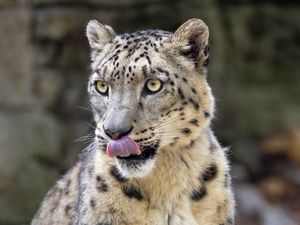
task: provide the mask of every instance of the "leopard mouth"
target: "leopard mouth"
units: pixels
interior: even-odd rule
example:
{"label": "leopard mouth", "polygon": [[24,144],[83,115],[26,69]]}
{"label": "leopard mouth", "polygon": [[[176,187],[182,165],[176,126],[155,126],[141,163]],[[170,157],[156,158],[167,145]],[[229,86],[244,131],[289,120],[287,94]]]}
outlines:
{"label": "leopard mouth", "polygon": [[116,156],[117,159],[127,161],[146,161],[146,160],[154,158],[154,157],[156,154],[156,149],[150,146],[147,146],[143,148],[141,154],[139,155],[130,155],[126,157]]}

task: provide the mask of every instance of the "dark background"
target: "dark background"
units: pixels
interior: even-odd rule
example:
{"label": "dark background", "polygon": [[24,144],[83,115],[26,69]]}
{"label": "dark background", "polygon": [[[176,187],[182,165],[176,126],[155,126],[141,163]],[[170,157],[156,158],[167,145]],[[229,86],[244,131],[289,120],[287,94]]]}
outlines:
{"label": "dark background", "polygon": [[90,19],[96,19],[113,27],[117,33],[126,32],[147,28],[157,28],[173,31],[187,19],[195,17],[203,19],[210,26],[211,38],[211,61],[209,79],[217,101],[217,111],[213,126],[219,139],[223,145],[231,148],[232,173],[237,201],[237,225],[293,225],[300,224],[300,46],[300,1],[200,0],[117,0],[0,0],[0,225],[28,224],[47,190],[61,174],[74,163],[80,150],[88,145],[88,141],[77,139],[91,132],[92,119],[86,92],[88,75],[89,55],[88,43],[85,37],[85,26]]}

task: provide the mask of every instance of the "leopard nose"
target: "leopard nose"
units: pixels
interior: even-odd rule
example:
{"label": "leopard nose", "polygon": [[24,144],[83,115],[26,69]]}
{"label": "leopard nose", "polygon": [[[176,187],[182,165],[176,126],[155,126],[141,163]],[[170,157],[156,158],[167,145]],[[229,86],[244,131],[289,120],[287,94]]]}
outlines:
{"label": "leopard nose", "polygon": [[116,140],[122,138],[124,136],[128,135],[133,129],[133,127],[130,128],[130,129],[123,131],[125,130],[118,130],[114,131],[114,130],[107,129],[104,127],[103,126],[104,131],[111,139]]}

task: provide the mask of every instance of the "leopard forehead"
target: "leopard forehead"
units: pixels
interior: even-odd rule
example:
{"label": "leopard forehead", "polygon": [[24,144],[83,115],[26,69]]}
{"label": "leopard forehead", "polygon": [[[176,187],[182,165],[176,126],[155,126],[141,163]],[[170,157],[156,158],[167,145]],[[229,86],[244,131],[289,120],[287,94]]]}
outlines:
{"label": "leopard forehead", "polygon": [[[152,69],[153,65],[153,61],[161,61],[155,64],[158,66],[162,64],[163,48],[164,42],[170,40],[172,33],[159,30],[147,30],[128,34],[123,34],[116,36],[112,42],[105,48],[98,52],[98,55],[92,63],[92,70],[101,78],[113,81],[120,79],[122,75],[123,75],[127,72],[127,78],[130,78],[128,82],[133,81],[133,76],[142,74],[145,76],[146,74],[155,71],[146,71]],[[129,75],[134,70],[141,70],[137,74]],[[124,71],[128,69],[129,71]]]}

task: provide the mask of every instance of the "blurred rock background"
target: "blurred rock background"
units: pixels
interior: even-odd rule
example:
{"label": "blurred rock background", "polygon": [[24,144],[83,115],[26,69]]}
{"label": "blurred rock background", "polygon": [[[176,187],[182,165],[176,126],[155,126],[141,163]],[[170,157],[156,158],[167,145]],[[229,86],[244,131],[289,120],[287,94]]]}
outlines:
{"label": "blurred rock background", "polygon": [[0,0],[0,188],[0,225],[11,225],[28,224],[44,195],[57,178],[76,160],[77,155],[88,143],[75,140],[91,132],[92,121],[86,94],[86,87],[88,76],[89,54],[88,45],[85,35],[85,26],[90,19],[97,19],[103,23],[111,24],[117,32],[127,32],[147,28],[157,28],[173,31],[186,20],[193,17],[201,18],[209,25],[211,34],[211,62],[209,79],[217,99],[217,110],[214,128],[222,144],[231,147],[230,157],[233,167],[232,171],[238,205],[237,225],[293,225],[300,224],[300,36],[300,2],[295,0],[227,0],[117,0]]}

